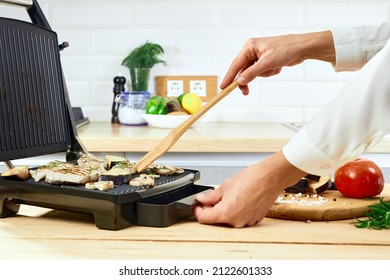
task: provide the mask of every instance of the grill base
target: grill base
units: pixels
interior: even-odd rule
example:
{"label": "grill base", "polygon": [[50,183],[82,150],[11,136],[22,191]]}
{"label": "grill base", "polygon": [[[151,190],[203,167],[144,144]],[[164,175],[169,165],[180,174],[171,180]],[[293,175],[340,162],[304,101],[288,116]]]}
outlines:
{"label": "grill base", "polygon": [[[131,225],[134,203],[116,204],[112,202],[88,198],[83,198],[75,196],[46,194],[33,192],[24,192],[21,190],[15,191],[13,188],[8,195],[3,193],[0,197],[0,217],[3,218],[14,216],[19,210],[19,206],[22,204],[37,206],[47,208],[76,212],[91,214],[93,215],[95,224],[99,229],[118,230],[127,227]],[[8,196],[15,197],[10,200]],[[45,201],[53,201],[53,199],[56,203]]]}
{"label": "grill base", "polygon": [[63,186],[31,181],[19,181],[0,178],[0,218],[10,217],[18,213],[21,204],[36,206],[60,210],[92,214],[94,218],[95,225],[100,229],[117,230],[134,225],[157,227],[167,227],[180,220],[192,216],[191,207],[196,204],[195,197],[197,193],[209,191],[212,187],[193,184],[199,177],[199,172],[186,170],[185,174],[180,176],[164,178],[153,188],[133,189],[129,186],[115,186],[114,190],[106,191],[88,190],[81,186]]}

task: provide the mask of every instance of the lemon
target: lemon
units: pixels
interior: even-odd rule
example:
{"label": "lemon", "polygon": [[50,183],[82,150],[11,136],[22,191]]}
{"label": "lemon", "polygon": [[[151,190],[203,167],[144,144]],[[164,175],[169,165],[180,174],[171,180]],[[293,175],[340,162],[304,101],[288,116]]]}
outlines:
{"label": "lemon", "polygon": [[197,94],[189,92],[190,93],[187,93],[182,97],[181,104],[184,110],[185,109],[189,114],[193,114],[200,110],[200,109],[202,106],[202,101],[200,97]]}

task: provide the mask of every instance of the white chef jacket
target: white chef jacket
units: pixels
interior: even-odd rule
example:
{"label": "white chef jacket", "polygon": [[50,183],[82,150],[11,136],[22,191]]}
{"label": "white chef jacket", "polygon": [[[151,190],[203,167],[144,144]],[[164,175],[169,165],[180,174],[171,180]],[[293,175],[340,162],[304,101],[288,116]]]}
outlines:
{"label": "white chef jacket", "polygon": [[354,78],[347,82],[336,97],[327,105],[322,108],[283,148],[283,154],[290,163],[307,173],[319,175],[328,175],[343,164],[356,158],[366,152],[390,132],[390,39],[390,26],[386,23],[376,27],[360,27],[332,30],[336,53],[336,62],[334,66],[335,71],[351,71],[360,69]]}

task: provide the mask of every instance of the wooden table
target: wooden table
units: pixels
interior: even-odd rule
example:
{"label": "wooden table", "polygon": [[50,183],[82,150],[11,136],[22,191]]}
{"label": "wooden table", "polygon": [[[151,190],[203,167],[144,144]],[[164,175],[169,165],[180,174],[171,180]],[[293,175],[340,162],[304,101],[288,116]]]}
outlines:
{"label": "wooden table", "polygon": [[183,221],[166,228],[157,228],[133,226],[117,231],[101,230],[95,227],[92,216],[85,214],[74,213],[22,205],[18,215],[0,220],[0,259],[32,259],[36,260],[49,259],[89,259],[93,260],[106,259],[182,259],[193,260],[266,259],[270,260],[289,259],[330,259],[376,259],[390,260],[390,230],[381,231],[355,228],[349,220],[326,222],[308,222],[276,220],[267,218],[255,227],[236,229],[222,226],[202,225],[191,219]]}

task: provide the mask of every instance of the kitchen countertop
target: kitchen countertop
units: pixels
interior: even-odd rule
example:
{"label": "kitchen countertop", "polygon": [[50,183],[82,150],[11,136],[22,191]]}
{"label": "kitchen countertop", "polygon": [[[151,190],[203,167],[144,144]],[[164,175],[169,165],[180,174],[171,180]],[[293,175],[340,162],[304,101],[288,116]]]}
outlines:
{"label": "kitchen countertop", "polygon": [[[235,152],[244,153],[262,152],[267,153],[279,151],[294,135],[296,132],[280,123],[232,123],[210,122],[201,122],[196,126],[188,130],[169,151],[172,152],[186,152],[197,153],[201,152],[218,153],[224,152],[229,153]],[[78,129],[78,135],[89,152],[146,152],[153,148],[156,144],[168,134],[172,129],[155,128],[147,126],[128,126],[106,122],[92,122]],[[390,152],[390,137],[385,137],[382,141],[371,150],[370,153],[386,153]]]}
{"label": "kitchen countertop", "polygon": [[[117,231],[99,230],[95,225],[91,215],[75,213],[23,205],[16,216],[2,219],[0,223],[0,259],[16,260],[21,259],[32,259],[36,260],[49,259],[91,259],[95,260],[102,259],[154,259],[208,259],[213,260],[264,259],[277,260],[300,259],[323,260],[348,259],[352,260],[363,259],[390,259],[390,239],[388,230],[379,230],[359,229],[351,225],[352,220],[346,220],[326,222],[315,222],[289,221],[266,218],[259,224],[253,227],[237,229],[222,226],[202,225],[191,219],[179,222],[169,227],[160,228],[133,226]],[[387,184],[385,190],[386,194],[390,194],[390,188]]]}
{"label": "kitchen countertop", "polygon": [[[281,124],[226,123],[204,122],[186,131],[184,134],[170,150],[172,152],[273,152],[279,150],[295,133],[294,131],[285,127]],[[112,124],[108,122],[93,122],[78,129],[78,133],[80,138],[90,152],[146,152],[153,148],[156,144],[168,134],[172,129],[157,128],[146,126],[127,126],[119,124]]]}

